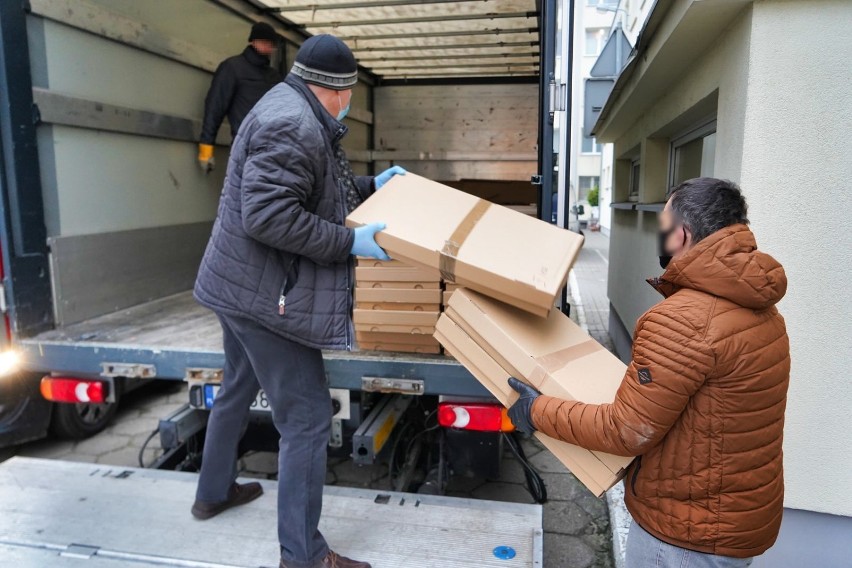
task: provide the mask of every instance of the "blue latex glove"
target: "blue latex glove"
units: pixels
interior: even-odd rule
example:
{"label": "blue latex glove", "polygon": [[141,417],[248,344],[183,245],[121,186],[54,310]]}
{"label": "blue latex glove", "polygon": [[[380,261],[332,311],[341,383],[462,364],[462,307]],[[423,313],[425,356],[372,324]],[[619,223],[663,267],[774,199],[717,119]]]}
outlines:
{"label": "blue latex glove", "polygon": [[532,407],[535,401],[541,393],[534,388],[511,376],[508,380],[510,387],[520,394],[520,398],[509,408],[508,413],[509,417],[517,430],[523,433],[530,434],[536,431],[531,415]]}
{"label": "blue latex glove", "polygon": [[384,250],[375,242],[375,234],[385,229],[386,225],[383,223],[374,223],[356,228],[354,230],[355,237],[351,251],[353,255],[384,260],[391,260]]}
{"label": "blue latex glove", "polygon": [[395,175],[404,175],[408,172],[405,169],[399,166],[392,166],[392,167],[375,176],[374,182],[377,190],[383,186]]}

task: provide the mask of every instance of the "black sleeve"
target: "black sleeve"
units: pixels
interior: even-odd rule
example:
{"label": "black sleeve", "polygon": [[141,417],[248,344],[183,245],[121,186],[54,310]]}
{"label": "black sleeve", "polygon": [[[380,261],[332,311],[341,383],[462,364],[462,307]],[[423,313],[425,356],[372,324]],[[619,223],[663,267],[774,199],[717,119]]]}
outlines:
{"label": "black sleeve", "polygon": [[205,109],[200,140],[201,144],[214,144],[218,130],[228,111],[236,89],[237,78],[232,65],[229,60],[221,62],[215,73],[205,100]]}
{"label": "black sleeve", "polygon": [[355,185],[363,201],[367,199],[375,192],[375,187],[374,176],[355,176]]}
{"label": "black sleeve", "polygon": [[246,232],[253,238],[277,249],[307,257],[319,264],[325,265],[346,260],[350,254],[354,238],[353,230],[326,220],[306,210],[305,205],[313,192],[319,190],[314,168],[318,156],[323,156],[323,149],[311,142],[314,137],[305,136],[299,124],[279,122],[265,125],[252,134],[248,158],[244,166],[241,191],[243,224]]}

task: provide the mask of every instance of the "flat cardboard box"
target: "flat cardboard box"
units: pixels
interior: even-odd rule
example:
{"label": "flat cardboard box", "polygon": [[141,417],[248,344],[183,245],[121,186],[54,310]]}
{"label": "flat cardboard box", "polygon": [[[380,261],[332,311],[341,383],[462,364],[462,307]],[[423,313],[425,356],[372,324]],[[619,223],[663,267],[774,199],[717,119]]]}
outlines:
{"label": "flat cardboard box", "polygon": [[442,303],[445,307],[449,303],[451,296],[452,298],[453,291],[444,291],[442,295]]}
{"label": "flat cardboard box", "polygon": [[[469,290],[458,290],[453,295],[444,314],[455,323],[482,349],[508,373],[531,384],[546,394],[560,398],[598,404],[612,402],[625,374],[626,366],[561,312],[555,311],[546,319],[541,319]],[[595,456],[614,473],[621,474],[632,459],[594,451]]]}
{"label": "flat cardboard box", "polygon": [[441,275],[439,271],[435,270],[405,266],[399,267],[370,267],[356,266],[355,271],[355,275],[356,281],[369,282],[411,282],[440,281]]}
{"label": "flat cardboard box", "polygon": [[356,289],[390,289],[431,290],[440,291],[441,287],[440,281],[411,282],[403,281],[391,282],[375,281],[356,281]]}
{"label": "flat cardboard box", "polygon": [[393,260],[385,261],[372,258],[362,257],[358,256],[356,259],[356,265],[360,267],[392,267],[396,268],[411,267],[400,260]]}
{"label": "flat cardboard box", "polygon": [[404,333],[356,332],[356,338],[359,344],[364,343],[376,343],[412,345],[423,345],[430,346],[439,345],[438,341],[430,334]]}
{"label": "flat cardboard box", "polygon": [[353,321],[357,324],[366,324],[381,325],[385,324],[394,325],[408,325],[433,327],[437,321],[440,314],[438,311],[430,312],[402,311],[353,309]]}
{"label": "flat cardboard box", "polygon": [[428,304],[380,302],[355,302],[355,309],[392,311],[415,311],[440,312],[441,308],[441,304]]}
{"label": "flat cardboard box", "polygon": [[[518,394],[509,387],[507,380],[512,373],[502,367],[480,347],[447,315],[443,315],[436,326],[435,336],[443,346],[446,353],[457,359],[498,400],[508,408],[518,399]],[[594,494],[599,497],[623,478],[624,471],[613,472],[590,451],[549,437],[537,431],[535,435],[552,454],[562,463]]]}
{"label": "flat cardboard box", "polygon": [[461,286],[457,284],[447,282],[446,284],[445,282],[445,290],[448,291],[454,291],[463,286]]}
{"label": "flat cardboard box", "polygon": [[426,354],[441,354],[441,348],[440,344],[430,345],[406,344],[374,342],[366,342],[364,343],[359,343],[359,349],[369,351],[398,352]]}
{"label": "flat cardboard box", "polygon": [[413,265],[440,270],[447,281],[463,285],[504,301],[542,317],[551,312],[567,278],[568,273],[582,246],[582,236],[413,174],[393,177],[380,191],[375,193],[347,217],[347,226],[356,227],[375,222],[386,222],[387,228],[376,235],[376,240],[392,257]]}
{"label": "flat cardboard box", "polygon": [[435,333],[435,328],[434,324],[426,326],[409,324],[382,324],[360,323],[356,321],[354,325],[356,332],[380,333],[401,334],[421,334],[430,336]]}
{"label": "flat cardboard box", "polygon": [[354,299],[356,303],[388,303],[411,304],[437,304],[441,302],[442,298],[442,292],[438,289],[371,288],[356,287],[354,294]]}

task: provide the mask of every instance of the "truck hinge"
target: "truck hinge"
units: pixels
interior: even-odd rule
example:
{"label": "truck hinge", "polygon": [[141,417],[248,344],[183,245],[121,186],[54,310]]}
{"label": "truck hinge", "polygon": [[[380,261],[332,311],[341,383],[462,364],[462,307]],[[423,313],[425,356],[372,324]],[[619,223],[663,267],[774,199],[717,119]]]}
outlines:
{"label": "truck hinge", "polygon": [[25,13],[29,14],[33,11],[32,10],[31,4],[29,0],[22,0],[21,5],[22,11]]}
{"label": "truck hinge", "polygon": [[541,174],[531,175],[530,183],[533,185],[537,185],[539,186],[543,184],[543,177]]}
{"label": "truck hinge", "polygon": [[6,314],[8,310],[8,306],[7,302],[6,291],[5,283],[0,283],[0,314]]}
{"label": "truck hinge", "polygon": [[32,121],[34,125],[39,125],[42,121],[40,110],[37,104],[33,102],[32,109]]}
{"label": "truck hinge", "polygon": [[565,111],[567,106],[567,85],[564,83],[556,83],[553,79],[549,84],[549,112],[553,113],[557,111]]}

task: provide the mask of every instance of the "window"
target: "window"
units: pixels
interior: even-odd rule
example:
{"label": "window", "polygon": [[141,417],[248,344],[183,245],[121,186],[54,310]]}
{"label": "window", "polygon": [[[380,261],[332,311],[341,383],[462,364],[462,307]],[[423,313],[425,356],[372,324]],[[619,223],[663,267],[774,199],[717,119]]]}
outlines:
{"label": "window", "polygon": [[581,149],[582,153],[589,153],[598,154],[602,152],[602,145],[596,142],[596,139],[593,137],[585,137],[584,135],[582,142],[582,147]]}
{"label": "window", "polygon": [[631,164],[629,183],[629,188],[628,201],[638,201],[639,193],[639,187],[641,168],[639,159],[634,159]]}
{"label": "window", "polygon": [[714,171],[716,144],[716,121],[713,120],[672,141],[671,150],[670,186],[674,187],[686,180],[698,177],[712,176]]}
{"label": "window", "polygon": [[594,188],[599,188],[600,182],[600,178],[596,176],[579,176],[578,193],[578,202],[586,201],[589,191]]}
{"label": "window", "polygon": [[585,44],[584,53],[588,56],[595,56],[599,55],[605,43],[607,38],[606,36],[607,30],[603,28],[597,29],[587,29],[585,36]]}

